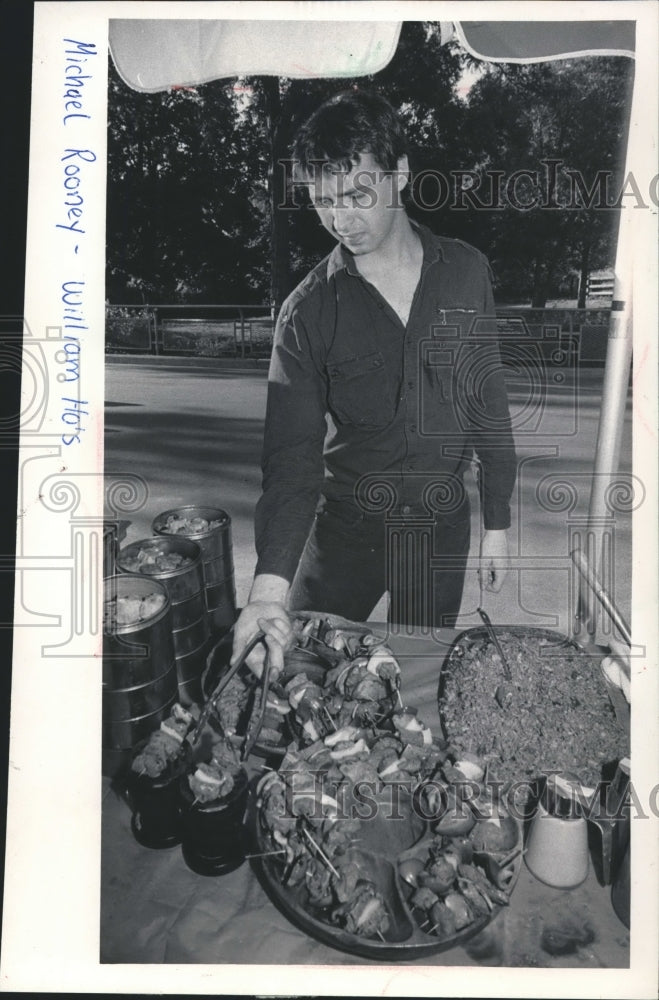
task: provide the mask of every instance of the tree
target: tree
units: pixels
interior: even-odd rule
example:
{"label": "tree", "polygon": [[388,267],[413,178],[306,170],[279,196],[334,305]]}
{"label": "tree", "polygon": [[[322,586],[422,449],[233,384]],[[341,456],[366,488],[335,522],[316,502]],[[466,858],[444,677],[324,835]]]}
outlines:
{"label": "tree", "polygon": [[[610,194],[619,188],[628,115],[631,74],[630,59],[597,57],[528,65],[490,65],[471,91],[461,139],[462,157],[479,180],[497,173],[506,185],[494,208],[473,212],[471,223],[490,244],[492,259],[503,289],[513,295],[530,294],[532,306],[544,306],[549,293],[571,268],[587,269],[609,263],[618,219]],[[530,172],[526,177],[520,175],[513,186],[509,183],[520,168]]]}
{"label": "tree", "polygon": [[255,191],[251,165],[260,158],[252,135],[244,128],[240,111],[241,95],[234,82],[215,81],[199,88],[188,88],[155,94],[140,94],[125,87],[111,67],[109,93],[107,236],[108,247],[107,274],[108,296],[116,301],[242,301],[247,294],[259,303],[263,268],[259,268],[261,213],[250,204]]}

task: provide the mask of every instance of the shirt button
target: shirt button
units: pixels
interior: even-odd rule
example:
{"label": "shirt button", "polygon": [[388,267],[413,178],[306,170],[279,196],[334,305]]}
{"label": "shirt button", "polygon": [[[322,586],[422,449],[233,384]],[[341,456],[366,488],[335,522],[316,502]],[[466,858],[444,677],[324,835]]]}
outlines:
{"label": "shirt button", "polygon": [[407,385],[409,389],[413,389],[415,386],[415,385],[414,381],[408,381]]}

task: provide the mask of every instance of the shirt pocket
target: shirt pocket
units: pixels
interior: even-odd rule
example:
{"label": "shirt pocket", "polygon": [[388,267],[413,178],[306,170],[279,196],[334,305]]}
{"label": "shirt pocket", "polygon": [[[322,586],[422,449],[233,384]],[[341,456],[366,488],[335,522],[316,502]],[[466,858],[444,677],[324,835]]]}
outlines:
{"label": "shirt pocket", "polygon": [[478,310],[472,306],[457,304],[452,304],[445,307],[437,306],[437,312],[440,338],[445,333],[447,337],[468,336],[478,316]]}
{"label": "shirt pocket", "polygon": [[364,428],[374,428],[383,427],[390,423],[394,415],[394,397],[391,380],[386,370],[384,358],[381,352],[374,352],[367,355],[347,358],[329,363],[327,369],[329,381],[329,401],[332,414],[342,423]]}

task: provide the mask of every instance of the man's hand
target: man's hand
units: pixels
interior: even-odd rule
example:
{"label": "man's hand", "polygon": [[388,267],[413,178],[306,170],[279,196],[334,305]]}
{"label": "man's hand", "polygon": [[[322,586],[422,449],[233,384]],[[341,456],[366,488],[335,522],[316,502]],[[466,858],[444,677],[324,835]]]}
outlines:
{"label": "man's hand", "polygon": [[248,602],[241,613],[234,627],[234,640],[231,664],[235,663],[250,640],[261,630],[264,634],[264,643],[257,644],[247,658],[247,665],[257,676],[261,676],[266,654],[266,646],[270,659],[270,668],[273,679],[284,669],[284,653],[294,644],[294,635],[291,622],[285,607],[285,602],[289,587],[288,581],[277,576],[264,575],[255,578]]}
{"label": "man's hand", "polygon": [[482,589],[492,592],[499,592],[503,585],[510,565],[508,548],[507,529],[501,530],[485,530],[482,536],[480,550],[480,560],[479,575]]}

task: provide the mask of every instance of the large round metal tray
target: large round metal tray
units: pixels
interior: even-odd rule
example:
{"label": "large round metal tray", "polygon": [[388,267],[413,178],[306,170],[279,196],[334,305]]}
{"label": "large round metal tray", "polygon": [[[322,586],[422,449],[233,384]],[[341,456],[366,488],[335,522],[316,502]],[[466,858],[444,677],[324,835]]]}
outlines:
{"label": "large round metal tray", "polygon": [[[357,845],[351,849],[350,858],[358,862],[366,877],[376,884],[386,903],[391,926],[382,940],[351,933],[329,922],[328,915],[314,908],[304,885],[289,887],[282,884],[283,863],[279,857],[271,855],[272,841],[260,821],[258,808],[254,809],[251,821],[258,856],[251,859],[269,896],[294,924],[317,939],[344,952],[381,961],[408,961],[444,951],[461,944],[480,932],[492,921],[502,906],[495,903],[492,912],[477,917],[467,926],[444,938],[440,938],[421,929],[414,917],[409,901],[414,891],[398,874],[398,862],[410,857],[427,857],[428,845],[433,839],[434,821],[424,819],[414,810],[410,793],[402,792],[401,819],[393,819],[380,807],[374,817],[362,823]],[[322,618],[332,626],[354,631],[360,635],[373,631],[368,624],[354,622],[322,612],[296,612],[299,618]],[[521,822],[516,819],[517,841],[512,853],[519,848],[519,853],[510,866],[509,894],[513,890],[521,867],[523,830]]]}
{"label": "large round metal tray", "polygon": [[[414,890],[400,878],[397,868],[399,862],[408,857],[427,857],[427,846],[432,840],[431,823],[415,816],[405,820],[394,820],[383,816],[379,824],[377,816],[369,822],[366,838],[361,839],[360,846],[351,851],[350,858],[357,862],[385,899],[390,925],[383,940],[354,934],[332,924],[311,906],[304,884],[289,888],[281,883],[282,863],[272,856],[254,857],[252,861],[270,898],[296,926],[329,946],[351,954],[382,961],[407,961],[442,952],[462,944],[483,930],[497,915],[502,906],[494,902],[492,913],[479,916],[464,928],[445,938],[440,938],[421,929],[414,917],[409,902]],[[272,851],[268,834],[262,829],[257,812],[253,819],[254,837],[258,853]],[[508,886],[511,893],[516,883],[522,863],[522,823],[516,819],[519,854],[511,864],[512,873]],[[406,824],[394,833],[390,827],[402,824]]]}

